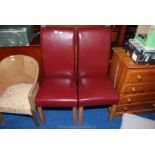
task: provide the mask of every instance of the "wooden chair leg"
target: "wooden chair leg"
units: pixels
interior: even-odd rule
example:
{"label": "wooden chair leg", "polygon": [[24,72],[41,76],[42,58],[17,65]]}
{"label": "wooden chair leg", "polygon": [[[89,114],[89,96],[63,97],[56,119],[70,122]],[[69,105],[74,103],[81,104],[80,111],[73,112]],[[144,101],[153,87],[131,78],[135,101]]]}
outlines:
{"label": "wooden chair leg", "polygon": [[79,107],[79,119],[78,124],[81,125],[82,124],[83,114],[83,107]]}
{"label": "wooden chair leg", "polygon": [[2,114],[0,112],[0,122],[4,125],[6,125],[6,123],[4,119],[3,118]]}
{"label": "wooden chair leg", "polygon": [[73,120],[75,126],[76,123],[76,119],[77,111],[77,107],[73,107],[72,110],[73,108]]}
{"label": "wooden chair leg", "polygon": [[44,115],[43,114],[42,107],[40,107],[36,108],[38,109],[39,116],[42,124],[45,124]]}
{"label": "wooden chair leg", "polygon": [[115,111],[117,106],[118,105],[113,104],[115,105],[112,105],[109,116],[109,122],[111,122]]}
{"label": "wooden chair leg", "polygon": [[33,120],[37,128],[39,127],[39,124],[37,120],[35,111],[32,111],[32,114]]}

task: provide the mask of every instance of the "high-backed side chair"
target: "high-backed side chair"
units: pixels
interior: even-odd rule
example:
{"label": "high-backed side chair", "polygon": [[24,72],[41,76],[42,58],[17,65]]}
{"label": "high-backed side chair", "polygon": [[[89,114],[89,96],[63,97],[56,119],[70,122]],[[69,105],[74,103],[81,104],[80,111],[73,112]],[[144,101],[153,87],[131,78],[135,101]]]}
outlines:
{"label": "high-backed side chair", "polygon": [[43,114],[42,107],[72,107],[73,111],[73,119],[75,124],[76,122],[77,98],[76,92],[75,71],[75,60],[74,56],[75,50],[74,52],[75,46],[75,34],[74,29],[70,28],[65,28],[47,27],[41,29],[41,46],[43,62],[43,65],[45,77],[42,84],[41,83],[40,89],[36,98],[36,103],[38,107],[38,110],[41,121],[44,125],[45,122]]}
{"label": "high-backed side chair", "polygon": [[35,98],[39,88],[38,81],[38,77],[39,67],[37,61],[33,58],[29,56],[23,55],[13,55],[3,59],[0,63],[0,113],[0,122],[4,124],[5,124],[5,122],[3,118],[1,113],[8,113],[21,114],[28,115],[32,116],[35,124],[38,128],[39,125],[36,118],[35,109]]}
{"label": "high-backed side chair", "polygon": [[[119,99],[115,91],[111,82],[109,81],[108,76],[109,57],[111,48],[111,33],[109,29],[107,28],[80,28],[82,29],[78,29],[78,86],[79,108],[79,124],[83,123],[82,122],[83,112],[83,107],[86,106],[91,106],[106,105],[117,104]],[[111,120],[112,119],[112,115],[110,115],[109,119]]]}

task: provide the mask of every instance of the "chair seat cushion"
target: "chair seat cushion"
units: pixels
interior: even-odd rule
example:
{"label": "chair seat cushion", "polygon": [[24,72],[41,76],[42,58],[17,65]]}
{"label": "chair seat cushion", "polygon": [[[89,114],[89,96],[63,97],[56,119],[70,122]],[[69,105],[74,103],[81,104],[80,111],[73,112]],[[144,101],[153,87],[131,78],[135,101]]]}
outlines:
{"label": "chair seat cushion", "polygon": [[89,78],[81,78],[79,81],[79,105],[82,106],[88,106],[101,105],[105,105],[118,103],[118,101],[119,99],[117,94],[108,78],[96,78],[93,77]]}
{"label": "chair seat cushion", "polygon": [[24,83],[19,83],[21,84],[16,84],[11,86],[6,89],[0,97],[0,112],[13,113],[21,114],[25,114],[32,115],[31,112],[30,104],[28,98],[28,94],[31,88],[32,88],[32,84]]}
{"label": "chair seat cushion", "polygon": [[66,78],[62,79],[58,78],[47,78],[49,79],[45,79],[42,84],[36,98],[36,102],[37,106],[50,107],[72,107],[77,106],[77,102],[76,89],[75,83],[70,79]]}

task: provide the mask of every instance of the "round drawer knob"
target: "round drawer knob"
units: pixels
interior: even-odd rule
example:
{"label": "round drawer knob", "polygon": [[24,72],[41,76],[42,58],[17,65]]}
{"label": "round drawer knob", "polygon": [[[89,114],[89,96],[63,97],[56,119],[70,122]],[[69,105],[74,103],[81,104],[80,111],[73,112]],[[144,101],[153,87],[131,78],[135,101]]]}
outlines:
{"label": "round drawer knob", "polygon": [[130,104],[132,101],[129,97],[127,100]]}
{"label": "round drawer knob", "polygon": [[139,75],[137,75],[138,82],[139,81],[143,80],[141,79],[143,78]]}
{"label": "round drawer knob", "polygon": [[134,94],[136,91],[135,87],[134,87],[131,88]]}
{"label": "round drawer knob", "polygon": [[154,109],[155,108],[155,104],[153,104]]}
{"label": "round drawer knob", "polygon": [[127,54],[130,58],[130,53],[131,52],[127,51]]}
{"label": "round drawer knob", "polygon": [[124,111],[128,111],[127,107],[123,107]]}

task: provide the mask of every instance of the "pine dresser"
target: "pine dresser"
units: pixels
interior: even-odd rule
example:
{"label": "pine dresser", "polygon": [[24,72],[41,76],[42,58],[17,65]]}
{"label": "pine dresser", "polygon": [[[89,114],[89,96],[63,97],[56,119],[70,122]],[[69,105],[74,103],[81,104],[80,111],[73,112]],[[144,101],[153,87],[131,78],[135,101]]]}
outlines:
{"label": "pine dresser", "polygon": [[110,121],[113,117],[114,116],[118,116],[123,114],[124,112],[133,113],[155,112],[155,65],[137,64],[133,61],[123,48],[119,47],[114,47],[113,50],[112,62],[111,63],[109,73],[110,80],[112,81],[113,85],[117,92],[120,98],[118,105],[113,105],[110,109]]}

